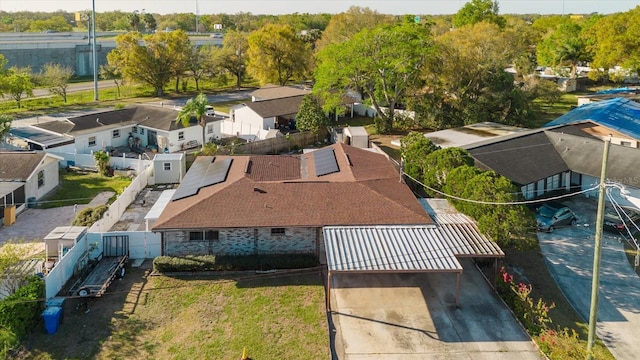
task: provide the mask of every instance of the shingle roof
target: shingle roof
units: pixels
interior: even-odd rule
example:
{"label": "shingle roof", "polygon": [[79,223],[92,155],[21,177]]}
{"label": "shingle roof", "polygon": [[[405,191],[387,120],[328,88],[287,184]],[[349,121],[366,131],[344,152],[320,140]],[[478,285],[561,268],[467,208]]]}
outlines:
{"label": "shingle roof", "polygon": [[166,107],[148,106],[137,106],[120,109],[96,112],[62,120],[47,122],[35,125],[33,126],[60,134],[66,134],[75,135],[113,128],[138,124],[147,127],[155,129],[168,131],[178,129],[183,127],[181,123],[175,125],[175,120],[178,114],[177,110],[170,107]]}
{"label": "shingle roof", "polygon": [[310,91],[303,89],[299,87],[291,86],[282,86],[270,84],[264,86],[261,88],[250,93],[252,97],[261,99],[261,101],[272,99],[281,98],[304,95],[310,93]]}
{"label": "shingle roof", "polygon": [[395,169],[384,156],[342,144],[331,145],[334,150],[340,171],[322,176],[316,176],[312,152],[301,155],[297,159],[293,156],[234,156],[226,181],[200,189],[196,195],[172,201],[167,206],[155,225],[154,230],[245,227],[319,227],[327,225],[383,225],[432,224],[431,220],[407,186],[399,181],[399,177]]}
{"label": "shingle roof", "polygon": [[466,148],[476,161],[476,166],[486,169],[490,169],[518,184],[523,185],[569,170],[568,167],[543,130],[539,130],[534,132],[501,138],[476,146],[472,145]]}
{"label": "shingle roof", "polygon": [[0,181],[26,181],[35,170],[46,154],[41,152],[37,153],[33,152],[0,152]]}
{"label": "shingle roof", "polygon": [[[601,172],[603,149],[603,140],[553,132],[547,132],[547,135],[558,152],[567,164],[568,168],[575,172],[599,178]],[[624,146],[612,144],[610,147],[607,168],[607,179],[636,187],[638,187],[638,179],[640,179],[640,167],[637,166],[640,162],[640,149]]]}
{"label": "shingle roof", "polygon": [[293,115],[297,113],[303,98],[303,96],[291,96],[293,97],[280,98],[255,102],[246,103],[247,106],[263,118],[266,118],[280,116]]}
{"label": "shingle roof", "polygon": [[613,99],[596,102],[583,105],[570,111],[566,114],[544,125],[544,127],[547,127],[585,122],[593,122],[608,127],[621,133],[634,138],[640,141],[640,104],[629,99],[617,97]]}

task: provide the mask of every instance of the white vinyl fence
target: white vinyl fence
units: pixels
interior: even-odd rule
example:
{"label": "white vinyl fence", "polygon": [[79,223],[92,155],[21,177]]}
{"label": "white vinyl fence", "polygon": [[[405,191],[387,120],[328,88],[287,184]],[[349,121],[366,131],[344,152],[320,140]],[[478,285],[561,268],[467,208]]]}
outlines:
{"label": "white vinyl fence", "polygon": [[[97,170],[96,162],[92,154],[81,154],[66,152],[59,152],[48,150],[47,152],[65,159],[59,162],[61,167],[73,166],[88,169]],[[129,169],[133,170],[137,173],[141,172],[152,165],[152,159],[143,159],[141,154],[136,158],[127,158],[123,156],[121,157],[110,157],[110,166],[116,170]],[[147,154],[143,154],[146,158]]]}
{"label": "white vinyl fence", "polygon": [[97,248],[102,250],[103,239],[107,237],[116,236],[128,236],[129,252],[129,257],[132,259],[143,259],[154,258],[161,255],[161,235],[157,233],[141,231],[112,231],[114,232],[94,233],[88,233],[88,239],[89,243],[97,243]]}
{"label": "white vinyl fence", "polygon": [[76,244],[65,254],[59,260],[55,266],[45,277],[46,298],[55,297],[65,284],[74,274],[82,270],[86,265],[89,259],[87,251],[88,247],[87,242],[87,237],[86,235],[77,240]]}
{"label": "white vinyl fence", "polygon": [[152,177],[153,167],[148,167],[143,171],[138,173],[129,186],[118,196],[117,200],[110,205],[107,211],[100,220],[93,224],[89,230],[92,233],[101,233],[109,231],[119,220],[122,215],[131,203],[134,202],[137,196],[148,184],[150,175]]}

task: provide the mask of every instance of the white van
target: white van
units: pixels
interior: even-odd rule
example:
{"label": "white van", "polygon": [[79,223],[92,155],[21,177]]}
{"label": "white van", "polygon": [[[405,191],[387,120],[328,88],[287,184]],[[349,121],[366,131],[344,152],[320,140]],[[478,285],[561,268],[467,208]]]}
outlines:
{"label": "white van", "polygon": [[205,108],[205,115],[208,116],[215,116],[215,112],[213,106],[209,105],[208,104]]}

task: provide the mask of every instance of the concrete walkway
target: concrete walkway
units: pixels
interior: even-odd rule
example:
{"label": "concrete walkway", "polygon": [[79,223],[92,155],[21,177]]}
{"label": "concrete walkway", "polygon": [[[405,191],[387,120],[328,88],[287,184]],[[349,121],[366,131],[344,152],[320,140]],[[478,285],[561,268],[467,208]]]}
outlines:
{"label": "concrete walkway", "polygon": [[[0,246],[8,241],[12,240],[28,242],[36,242],[40,241],[54,229],[59,226],[70,226],[75,218],[74,205],[60,207],[47,209],[28,208],[17,216],[15,223],[10,226],[0,226]],[[102,192],[95,197],[89,204],[77,204],[76,212],[86,207],[93,207],[107,203],[110,197],[115,194],[112,192]]]}
{"label": "concrete walkway", "polygon": [[[604,342],[617,360],[637,359],[640,352],[640,342],[637,335],[640,328],[640,279],[629,263],[624,253],[624,243],[617,237],[605,232],[602,248],[597,334]],[[549,270],[568,300],[584,320],[588,323],[590,307],[594,246],[595,238],[595,223],[596,205],[593,199],[578,198],[570,202],[566,202],[578,215],[579,227],[559,229],[552,233],[539,233],[540,246],[547,263]]]}

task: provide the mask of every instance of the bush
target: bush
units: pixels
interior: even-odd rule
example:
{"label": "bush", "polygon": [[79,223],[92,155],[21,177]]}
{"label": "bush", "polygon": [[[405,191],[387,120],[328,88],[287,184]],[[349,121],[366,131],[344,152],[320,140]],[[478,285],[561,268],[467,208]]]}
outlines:
{"label": "bush", "polygon": [[153,262],[154,270],[160,272],[187,272],[210,271],[233,271],[256,270],[289,269],[298,269],[318,266],[319,262],[315,255],[307,254],[283,255],[257,255],[235,256],[217,256],[209,255],[197,256],[175,257],[164,256],[156,257]]}
{"label": "bush", "polygon": [[77,226],[92,226],[96,222],[101,219],[104,214],[108,209],[108,205],[100,205],[93,208],[85,208],[78,212],[78,213],[73,221],[72,225]]}
{"label": "bush", "polygon": [[44,281],[40,278],[36,276],[30,276],[27,280],[27,284],[19,289],[13,294],[0,301],[0,353],[12,348],[17,345],[17,341],[25,336],[34,329],[39,322],[40,316],[43,310],[43,302],[39,300],[45,297],[45,290]]}

